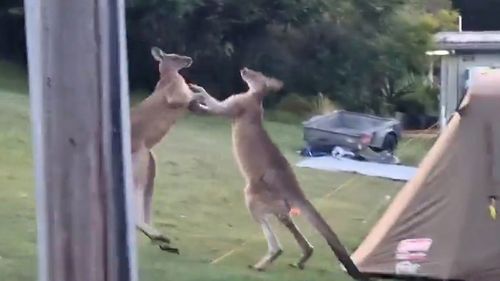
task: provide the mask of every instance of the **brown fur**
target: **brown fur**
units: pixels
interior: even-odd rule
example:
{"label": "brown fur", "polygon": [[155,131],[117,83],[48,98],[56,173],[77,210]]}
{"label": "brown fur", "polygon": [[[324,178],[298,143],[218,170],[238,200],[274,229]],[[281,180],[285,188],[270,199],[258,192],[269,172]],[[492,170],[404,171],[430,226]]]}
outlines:
{"label": "brown fur", "polygon": [[136,223],[138,228],[153,241],[160,243],[160,248],[167,251],[179,253],[177,249],[167,245],[171,241],[152,226],[152,199],[154,187],[154,180],[156,173],[156,164],[152,148],[162,140],[176,121],[188,111],[188,107],[196,101],[196,94],[194,95],[178,71],[191,65],[193,59],[175,54],[167,54],[155,47],[151,49],[153,57],[159,62],[160,79],[153,93],[131,110],[131,141],[136,213]]}
{"label": "brown fur", "polygon": [[221,102],[214,99],[201,87],[194,85],[189,85],[193,91],[204,94],[205,98],[196,110],[200,113],[207,113],[225,116],[232,119],[232,128],[233,150],[236,161],[246,181],[246,186],[244,190],[246,204],[253,218],[260,223],[268,243],[268,253],[252,267],[258,270],[263,270],[275,260],[282,252],[281,246],[268,221],[268,215],[275,215],[282,224],[286,226],[296,239],[302,251],[302,257],[292,266],[302,269],[313,252],[313,248],[295,224],[289,214],[292,207],[300,209],[312,225],[320,232],[346,269],[350,275],[359,280],[365,280],[352,261],[336,235],[310,202],[302,191],[291,167],[286,159],[272,141],[263,126],[263,114],[262,101],[266,94],[280,90],[283,84],[275,79],[269,78],[258,72],[245,68],[241,70],[242,79],[248,84],[249,90],[244,93],[233,95]]}

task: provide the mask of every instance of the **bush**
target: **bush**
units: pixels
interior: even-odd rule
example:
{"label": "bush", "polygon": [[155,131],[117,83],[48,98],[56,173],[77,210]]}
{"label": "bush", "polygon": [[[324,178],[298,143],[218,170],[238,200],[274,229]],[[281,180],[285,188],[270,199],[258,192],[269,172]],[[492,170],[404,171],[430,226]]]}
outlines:
{"label": "bush", "polygon": [[[424,52],[431,47],[433,33],[440,30],[448,30],[455,26],[457,13],[444,10],[429,14],[423,9],[422,1],[380,0],[277,0],[273,1],[253,0],[242,1],[222,0],[138,0],[127,2],[126,19],[130,88],[153,90],[158,78],[156,62],[150,57],[150,47],[157,46],[167,51],[191,56],[194,60],[193,67],[181,71],[186,80],[202,85],[219,100],[246,88],[238,72],[244,65],[284,81],[287,92],[293,93],[279,104],[280,109],[299,116],[330,111],[337,106],[326,100],[315,100],[318,92],[326,93],[345,109],[378,114],[393,114],[396,105],[405,103],[409,110],[421,111],[420,105],[429,108],[428,103],[414,97],[407,97],[400,104],[397,83],[410,74],[421,77],[426,74],[428,62]],[[2,0],[0,4],[0,38],[9,38],[0,42],[0,57],[24,63],[25,44],[23,15],[8,13],[9,9],[22,5],[22,0]],[[267,98],[266,103],[275,105],[272,101],[281,97],[276,96]]]}
{"label": "bush", "polygon": [[403,96],[397,101],[396,108],[397,111],[409,114],[422,114],[433,115],[437,114],[438,110],[439,102],[438,100],[439,90],[438,88],[423,84],[417,86],[412,92]]}
{"label": "bush", "polygon": [[293,114],[297,116],[304,117],[311,114],[315,109],[315,102],[313,98],[308,99],[298,94],[294,93],[290,93],[281,100],[276,107],[276,110],[279,111]]}
{"label": "bush", "polygon": [[265,113],[265,119],[271,121],[282,123],[291,124],[300,124],[305,118],[293,113],[284,111],[274,110],[266,110]]}
{"label": "bush", "polygon": [[326,114],[336,110],[340,109],[333,101],[326,96],[321,93],[319,93],[316,99],[314,112],[316,114]]}

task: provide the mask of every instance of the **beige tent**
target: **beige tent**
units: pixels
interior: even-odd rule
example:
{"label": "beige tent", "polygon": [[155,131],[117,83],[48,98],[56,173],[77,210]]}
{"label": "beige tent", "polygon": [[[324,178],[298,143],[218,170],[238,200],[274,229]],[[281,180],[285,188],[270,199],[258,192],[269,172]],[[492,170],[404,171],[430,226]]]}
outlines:
{"label": "beige tent", "polygon": [[497,218],[495,214],[495,204],[500,208],[500,71],[494,70],[480,75],[473,85],[458,111],[451,119],[448,127],[423,160],[415,177],[407,183],[395,198],[385,213],[352,256],[361,271],[372,276],[394,278],[421,277],[425,279],[481,281],[500,281],[500,210]]}

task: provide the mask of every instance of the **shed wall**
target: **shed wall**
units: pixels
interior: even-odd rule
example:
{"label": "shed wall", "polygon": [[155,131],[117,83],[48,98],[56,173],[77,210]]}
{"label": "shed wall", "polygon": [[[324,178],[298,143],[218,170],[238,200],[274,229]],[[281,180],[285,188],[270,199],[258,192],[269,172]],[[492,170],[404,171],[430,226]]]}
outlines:
{"label": "shed wall", "polygon": [[474,67],[485,67],[500,68],[500,53],[471,53],[469,54],[459,54],[443,57],[441,67],[441,95],[440,93],[441,126],[443,126],[457,108],[465,94],[464,88],[466,80],[466,69]]}

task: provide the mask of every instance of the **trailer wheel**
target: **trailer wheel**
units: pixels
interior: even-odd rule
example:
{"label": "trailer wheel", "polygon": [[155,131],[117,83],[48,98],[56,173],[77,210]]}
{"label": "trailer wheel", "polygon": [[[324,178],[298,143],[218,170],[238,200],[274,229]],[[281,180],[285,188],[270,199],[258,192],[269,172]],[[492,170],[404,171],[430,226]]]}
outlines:
{"label": "trailer wheel", "polygon": [[382,147],[384,151],[386,151],[392,153],[394,152],[397,146],[398,142],[397,136],[393,133],[389,133],[385,136]]}

